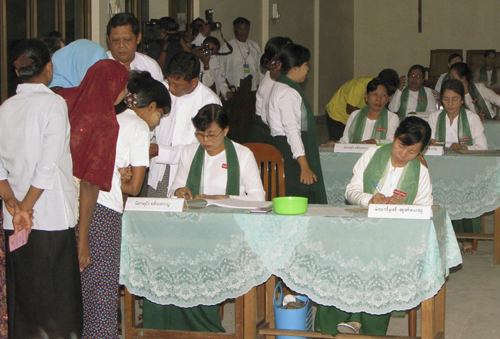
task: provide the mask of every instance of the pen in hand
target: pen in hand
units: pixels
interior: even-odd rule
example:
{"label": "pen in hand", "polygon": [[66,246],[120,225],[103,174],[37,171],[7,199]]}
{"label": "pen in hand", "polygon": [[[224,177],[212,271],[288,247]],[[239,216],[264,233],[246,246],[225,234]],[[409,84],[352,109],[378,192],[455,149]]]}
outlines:
{"label": "pen in hand", "polygon": [[378,193],[382,194],[381,190],[380,189],[377,184],[373,181],[372,182]]}

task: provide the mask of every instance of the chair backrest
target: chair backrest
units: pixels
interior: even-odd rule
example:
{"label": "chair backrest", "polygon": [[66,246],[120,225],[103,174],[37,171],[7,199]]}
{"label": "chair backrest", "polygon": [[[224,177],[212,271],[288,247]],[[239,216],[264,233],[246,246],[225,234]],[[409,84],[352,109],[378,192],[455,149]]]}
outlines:
{"label": "chair backrest", "polygon": [[428,80],[437,80],[442,73],[448,72],[448,66],[447,68],[448,59],[449,55],[456,53],[462,55],[463,55],[463,49],[437,49],[435,50],[431,50],[430,60],[430,64],[428,76]]}
{"label": "chair backrest", "polygon": [[278,149],[270,145],[263,143],[245,143],[244,146],[248,147],[253,153],[260,170],[264,188],[266,192],[266,200],[271,201],[274,197],[285,196],[285,187],[284,164],[283,157]]}

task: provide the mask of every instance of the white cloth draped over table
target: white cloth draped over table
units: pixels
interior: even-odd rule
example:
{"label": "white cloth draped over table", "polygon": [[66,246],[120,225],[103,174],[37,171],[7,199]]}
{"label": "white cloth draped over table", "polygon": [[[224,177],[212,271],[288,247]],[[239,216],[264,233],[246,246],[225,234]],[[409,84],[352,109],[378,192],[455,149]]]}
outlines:
{"label": "white cloth draped over table", "polygon": [[395,310],[410,309],[436,294],[443,284],[450,268],[461,263],[461,256],[449,217],[444,209],[435,210],[433,220],[406,220],[403,228],[398,219],[368,219],[365,214],[348,217],[331,217],[287,216],[274,214],[258,215],[215,207],[210,207],[194,212],[170,213],[152,212],[125,212],[123,220],[123,236],[121,254],[120,281],[132,294],[143,296],[156,303],[190,307],[200,304],[211,305],[245,294],[252,287],[263,283],[273,274],[281,277],[287,286],[321,304],[335,306],[349,312],[363,311],[375,314],[382,314]]}

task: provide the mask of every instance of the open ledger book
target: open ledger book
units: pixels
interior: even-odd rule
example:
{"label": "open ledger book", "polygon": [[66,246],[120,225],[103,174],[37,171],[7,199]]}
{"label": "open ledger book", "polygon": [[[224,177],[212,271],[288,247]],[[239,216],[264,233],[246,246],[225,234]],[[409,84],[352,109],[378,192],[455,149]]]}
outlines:
{"label": "open ledger book", "polygon": [[250,201],[234,199],[231,198],[227,199],[204,199],[200,198],[198,199],[193,199],[187,201],[188,208],[192,209],[202,208],[213,205],[216,206],[228,208],[243,209],[252,209],[263,208],[272,206],[272,201]]}

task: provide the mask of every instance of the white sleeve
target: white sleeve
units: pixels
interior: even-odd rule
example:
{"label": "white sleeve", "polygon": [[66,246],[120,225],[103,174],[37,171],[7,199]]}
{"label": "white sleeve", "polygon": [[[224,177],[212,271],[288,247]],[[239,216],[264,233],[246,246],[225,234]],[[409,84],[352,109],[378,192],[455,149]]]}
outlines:
{"label": "white sleeve", "polygon": [[215,80],[215,75],[216,71],[211,68],[208,70],[203,70],[202,73],[202,83],[208,87],[212,86]]}
{"label": "white sleeve", "polygon": [[[229,90],[229,88],[226,82],[227,62],[227,58],[230,56],[220,56],[219,59],[219,69],[217,73],[216,71],[217,77],[217,81],[221,96],[226,99],[226,94]],[[219,53],[223,53],[228,51],[228,49],[224,43],[220,48]]]}
{"label": "white sleeve", "polygon": [[500,96],[490,89],[485,86],[476,86],[479,87],[480,93],[484,100],[488,101],[491,103],[497,105],[495,106],[500,106]]}
{"label": "white sleeve", "polygon": [[280,117],[284,132],[287,138],[287,141],[291,148],[294,159],[305,155],[305,151],[301,136],[301,125],[302,99],[299,93],[291,87],[288,87],[280,93],[279,101]]}
{"label": "white sleeve", "polygon": [[185,146],[184,149],[180,153],[180,159],[177,171],[173,182],[169,190],[167,195],[169,198],[174,196],[175,191],[179,188],[185,187],[189,173],[190,167],[193,159],[190,157]]}
{"label": "white sleeve", "polygon": [[484,133],[484,128],[482,123],[478,115],[469,111],[467,113],[467,117],[469,121],[470,128],[473,141],[473,146],[468,146],[468,150],[487,150],[488,148],[486,137]]}
{"label": "white sleeve", "polygon": [[144,166],[149,167],[150,162],[149,157],[149,150],[150,140],[149,136],[150,130],[145,126],[139,126],[134,129],[129,138],[131,147],[130,150],[130,165],[135,167]]}
{"label": "white sleeve", "polygon": [[50,108],[50,112],[41,116],[43,121],[39,123],[43,127],[42,136],[42,141],[40,158],[37,162],[30,184],[35,187],[41,189],[53,189],[56,178],[58,174],[59,163],[65,151],[69,151],[67,136],[69,135],[69,122],[67,106],[63,100],[54,100],[54,104]]}
{"label": "white sleeve", "polygon": [[436,99],[432,90],[433,89],[427,88],[429,87],[424,87],[425,90],[427,95],[427,103],[426,112],[431,113],[437,110],[438,108],[436,100]]}
{"label": "white sleeve", "polygon": [[428,121],[431,128],[431,140],[434,139],[435,139],[436,126],[438,117],[441,111],[438,111],[431,113],[429,117],[429,121]]}
{"label": "white sleeve", "polygon": [[378,143],[392,143],[394,139],[394,135],[396,130],[399,125],[399,117],[394,113],[390,111],[388,111],[388,126],[387,130],[386,137],[385,139],[376,139],[377,144]]}
{"label": "white sleeve", "polygon": [[343,144],[348,144],[349,142],[349,131],[355,116],[359,113],[360,110],[356,110],[350,114],[345,127],[343,135],[339,141],[337,142]]}
{"label": "white sleeve", "polygon": [[240,181],[244,188],[246,195],[234,196],[231,195],[230,198],[242,200],[253,201],[265,201],[265,193],[257,164],[255,158],[253,154],[250,150],[247,150],[247,154],[244,155],[243,159],[240,160]]}
{"label": "white sleeve", "polygon": [[438,92],[440,92],[441,87],[443,82],[443,80],[447,73],[442,73],[444,74],[441,74],[435,86],[435,90]]}
{"label": "white sleeve", "polygon": [[368,206],[369,202],[373,196],[373,194],[365,193],[363,187],[363,177],[364,171],[368,165],[376,150],[377,149],[368,149],[361,157],[356,163],[353,169],[353,176],[350,182],[346,187],[345,198],[352,204],[357,205]]}
{"label": "white sleeve", "polygon": [[397,113],[399,109],[401,99],[402,91],[398,88],[395,93],[388,107],[390,111],[395,112]]}
{"label": "white sleeve", "polygon": [[413,204],[416,205],[433,206],[432,184],[431,184],[429,172],[427,168],[421,164],[420,167],[420,172],[418,189],[417,194],[414,200]]}

